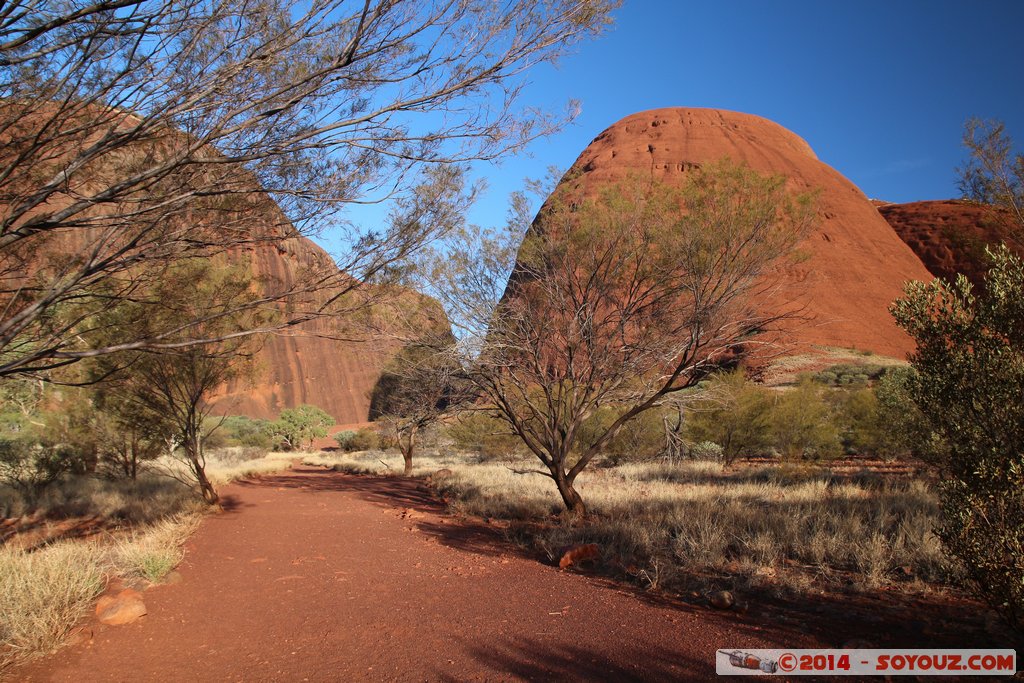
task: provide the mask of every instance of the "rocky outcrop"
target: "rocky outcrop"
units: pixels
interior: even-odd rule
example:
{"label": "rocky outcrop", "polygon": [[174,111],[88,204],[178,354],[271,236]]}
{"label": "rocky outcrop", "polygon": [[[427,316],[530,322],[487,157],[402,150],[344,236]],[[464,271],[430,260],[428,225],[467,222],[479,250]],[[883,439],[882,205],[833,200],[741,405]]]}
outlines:
{"label": "rocky outcrop", "polygon": [[142,594],[128,587],[116,595],[107,595],[100,597],[96,605],[95,612],[98,619],[101,623],[108,625],[122,625],[132,623],[148,613]]}
{"label": "rocky outcrop", "polygon": [[[987,269],[984,247],[1004,242],[1012,223],[1008,214],[984,205],[961,200],[940,200],[895,204],[880,204],[878,210],[898,235],[915,253],[934,276],[950,280],[962,272],[975,286],[980,285]],[[1015,250],[1024,256],[1024,250],[1018,246]]]}
{"label": "rocky outcrop", "polygon": [[[217,400],[218,412],[274,419],[283,409],[305,404],[315,405],[330,413],[340,425],[368,421],[371,394],[384,366],[401,348],[403,334],[374,334],[370,328],[353,326],[330,316],[323,316],[301,324],[296,329],[267,337],[256,356],[255,378],[231,381]],[[325,251],[306,238],[294,237],[274,245],[261,246],[233,256],[233,260],[247,259],[255,277],[290,284],[313,272],[337,271],[333,261]],[[393,293],[374,307],[379,311],[401,308],[414,323],[426,330],[447,329],[448,323],[440,304],[428,297],[407,290]],[[329,290],[314,295],[322,304],[333,293]]]}
{"label": "rocky outcrop", "polygon": [[[353,327],[341,319],[324,316],[300,325],[298,329],[266,338],[256,357],[255,378],[230,382],[217,400],[217,412],[272,419],[284,410],[305,403],[310,403],[330,413],[339,424],[364,423],[369,419],[371,395],[386,363],[402,346],[399,339],[410,334],[375,334],[372,326]],[[291,284],[309,271],[334,268],[334,262],[326,252],[305,238],[293,238],[275,246],[259,247],[245,253],[255,276]],[[400,307],[423,330],[447,329],[447,320],[439,303],[409,290],[394,293],[375,306],[379,311]],[[325,301],[332,293],[328,290],[315,296]]]}
{"label": "rocky outcrop", "polygon": [[[300,311],[320,310],[336,294],[343,275],[325,250],[299,234],[278,205],[260,189],[258,179],[243,167],[197,163],[218,156],[215,150],[203,149],[195,155],[198,162],[182,171],[169,174],[158,186],[137,189],[128,198],[140,205],[161,206],[161,197],[194,196],[184,190],[218,188],[227,197],[195,200],[163,215],[157,208],[149,215],[126,202],[141,218],[125,212],[117,202],[99,202],[81,212],[75,222],[21,241],[18,249],[7,249],[0,260],[0,309],[10,304],[29,278],[43,272],[53,279],[88,255],[99,263],[105,259],[129,264],[118,275],[182,256],[214,254],[214,260],[225,267],[244,267],[265,296],[298,291],[281,304],[286,320]],[[216,397],[217,412],[272,418],[284,409],[306,403],[322,407],[340,423],[365,422],[368,417],[370,394],[386,361],[400,348],[399,335],[375,334],[372,327],[357,327],[341,316],[321,315],[265,339],[255,357],[255,376],[229,383]],[[32,148],[37,132],[57,125],[84,132],[55,137],[33,162],[37,168],[4,185],[6,201],[18,196],[10,187],[33,187],[48,166],[66,163],[75,150],[86,147],[110,130],[130,126],[134,119],[120,111],[88,107],[61,114],[53,124],[58,107],[42,105],[0,135],[0,148],[5,156]],[[67,180],[66,188],[53,194],[45,204],[26,216],[60,210],[101,187],[119,182],[128,170],[157,161],[189,140],[184,133],[170,131],[124,145],[118,145]],[[383,314],[398,308],[417,325],[448,325],[438,303],[409,291],[396,291],[375,309]],[[163,240],[168,225],[182,232],[188,226],[188,240]],[[379,288],[362,288],[361,297],[384,294]]]}
{"label": "rocky outcrop", "polygon": [[898,237],[868,199],[855,185],[819,159],[805,141],[780,125],[753,115],[712,109],[670,108],[643,112],[626,117],[598,135],[572,166],[587,188],[608,185],[640,171],[673,184],[681,181],[689,168],[726,157],[759,171],[785,175],[793,191],[820,190],[819,225],[800,247],[810,256],[803,263],[777,270],[774,275],[784,300],[803,306],[802,323],[791,325],[787,336],[805,351],[817,346],[853,348],[901,358],[913,347],[910,338],[898,329],[888,311],[889,304],[899,295],[906,280],[930,278],[928,271],[914,252]]}

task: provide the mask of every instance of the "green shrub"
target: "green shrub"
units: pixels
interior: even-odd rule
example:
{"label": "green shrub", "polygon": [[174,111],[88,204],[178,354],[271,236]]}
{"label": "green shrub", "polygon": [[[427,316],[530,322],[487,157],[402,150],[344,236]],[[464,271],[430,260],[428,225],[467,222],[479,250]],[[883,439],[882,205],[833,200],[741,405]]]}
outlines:
{"label": "green shrub", "polygon": [[372,450],[379,448],[381,443],[380,436],[377,431],[371,428],[362,428],[356,431],[344,430],[337,433],[333,436],[341,449],[348,452]]}
{"label": "green shrub", "polygon": [[979,594],[1013,626],[1024,631],[1024,448],[1024,308],[1024,260],[1003,246],[989,254],[991,266],[977,294],[963,275],[953,283],[938,279],[930,283],[909,282],[904,295],[891,309],[899,325],[913,337],[918,347],[910,360],[918,376],[909,379],[907,389],[933,429],[943,435],[948,448],[928,454],[928,461],[941,472],[943,524],[938,534],[952,555],[962,560]]}
{"label": "green shrub", "polygon": [[349,446],[356,433],[354,430],[342,430],[333,434],[333,437],[336,441],[341,449],[347,451],[355,450],[349,447]]}
{"label": "green shrub", "polygon": [[891,368],[887,366],[876,364],[854,364],[839,364],[831,366],[813,375],[814,381],[829,386],[839,386],[862,385],[881,378]]}
{"label": "green shrub", "polygon": [[741,369],[732,372],[716,375],[706,386],[698,400],[691,404],[686,422],[687,437],[694,443],[712,442],[720,446],[724,463],[729,464],[742,455],[752,455],[764,452],[770,445],[770,413],[772,406],[772,395],[765,389],[746,379]]}
{"label": "green shrub", "polygon": [[772,445],[780,451],[784,458],[791,460],[828,458],[838,455],[841,450],[841,441],[834,414],[824,399],[823,389],[809,377],[804,376],[796,387],[778,394],[768,414],[771,428]]}
{"label": "green shrub", "polygon": [[283,410],[278,419],[269,424],[268,431],[275,444],[284,450],[292,451],[310,447],[315,439],[327,436],[329,426],[335,424],[334,418],[320,408],[306,404],[295,408]]}
{"label": "green shrub", "polygon": [[505,422],[484,412],[471,412],[461,415],[447,427],[448,435],[459,449],[476,453],[483,459],[497,459],[513,457],[522,452],[523,444],[519,437],[509,432],[509,428]]}
{"label": "green shrub", "polygon": [[223,419],[218,431],[223,435],[223,447],[249,447],[268,450],[274,447],[273,438],[269,420],[239,416],[228,416]]}
{"label": "green shrub", "polygon": [[[647,460],[657,457],[665,451],[666,447],[665,429],[662,421],[663,413],[655,408],[640,414],[624,424],[616,434],[603,448],[606,464],[616,465],[623,462]],[[622,414],[622,410],[611,406],[603,406],[585,420],[582,426],[576,447],[578,451],[584,451],[590,448],[597,436],[601,434]]]}
{"label": "green shrub", "polygon": [[708,461],[719,462],[723,460],[724,456],[723,448],[719,444],[709,441],[704,441],[693,444],[688,450],[688,454],[691,459],[699,461]]}

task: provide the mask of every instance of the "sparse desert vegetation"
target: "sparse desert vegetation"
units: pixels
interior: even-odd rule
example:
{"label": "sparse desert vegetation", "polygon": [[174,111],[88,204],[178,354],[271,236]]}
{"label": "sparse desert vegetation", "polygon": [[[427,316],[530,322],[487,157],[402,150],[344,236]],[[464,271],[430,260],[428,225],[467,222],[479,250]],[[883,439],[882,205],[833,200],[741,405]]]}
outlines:
{"label": "sparse desert vegetation", "polygon": [[[481,462],[477,457],[444,451],[421,455],[414,474],[427,477],[442,469],[450,471],[432,479],[430,485],[454,512],[504,522],[509,539],[539,551],[555,563],[566,546],[598,542],[606,569],[652,588],[703,591],[720,587],[796,596],[812,591],[873,591],[884,586],[917,593],[955,587],[963,574],[947,557],[934,531],[939,515],[937,495],[932,484],[906,475],[885,475],[863,467],[833,471],[813,466],[749,464],[727,471],[720,462],[696,461],[630,463],[590,469],[580,478],[580,491],[590,503],[591,513],[582,523],[560,515],[563,507],[550,481],[541,475],[516,473],[529,468],[529,460]],[[304,462],[357,474],[393,475],[402,471],[401,457],[394,453],[368,452],[341,455],[327,454],[304,458]]]}
{"label": "sparse desert vegetation", "polygon": [[[1009,646],[1024,637],[1024,157],[1001,121],[966,120],[962,166],[948,173],[948,122],[967,115],[963,97],[927,97],[929,89],[974,97],[1018,126],[1023,114],[1009,65],[1019,62],[1021,7],[930,7],[927,18],[896,3],[881,14],[820,3],[814,15],[770,2],[720,16],[713,3],[625,3],[620,0],[372,0],[12,1],[0,8],[0,673],[58,649],[70,634],[91,644],[70,658],[135,657],[142,678],[227,680],[708,679],[707,654],[722,646],[853,647],[956,645]],[[615,44],[564,87],[555,66],[607,30],[617,13],[629,13]],[[739,110],[661,106],[666,82],[775,115],[803,132]],[[536,177],[545,164],[518,164],[520,153],[570,165],[512,187],[500,161]],[[896,205],[870,197],[948,196],[953,177],[961,199]],[[580,115],[586,99],[576,150],[553,138]],[[173,673],[157,656],[177,647],[191,659]],[[637,112],[594,128],[600,118],[634,104]],[[74,680],[67,670],[27,680]],[[503,213],[487,187],[510,196]],[[881,49],[856,49],[870,32]],[[137,628],[108,631],[151,613]]]}
{"label": "sparse desert vegetation", "polygon": [[[146,463],[146,469],[134,479],[116,479],[72,473],[62,475],[30,500],[16,488],[0,485],[0,518],[5,519],[0,540],[0,639],[0,668],[51,651],[58,647],[71,628],[90,610],[95,599],[113,578],[158,583],[183,559],[183,544],[199,524],[206,507],[185,477],[187,473],[179,459],[162,458]],[[219,485],[239,479],[287,469],[297,455],[292,453],[268,453],[239,446],[213,450],[206,466],[211,480]]]}

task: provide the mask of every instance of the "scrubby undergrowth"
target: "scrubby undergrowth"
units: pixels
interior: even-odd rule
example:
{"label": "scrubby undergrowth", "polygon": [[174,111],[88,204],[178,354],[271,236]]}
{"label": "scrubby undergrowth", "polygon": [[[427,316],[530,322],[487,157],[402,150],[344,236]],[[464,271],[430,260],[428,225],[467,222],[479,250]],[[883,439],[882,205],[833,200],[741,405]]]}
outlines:
{"label": "scrubby undergrowth", "polygon": [[[9,530],[0,549],[0,671],[11,663],[56,650],[75,624],[89,612],[93,602],[114,576],[134,581],[159,582],[184,559],[184,543],[196,529],[206,508],[193,488],[172,477],[177,461],[151,463],[137,480],[113,480],[89,476],[67,476],[46,489],[32,509],[14,489],[0,487],[0,514],[6,517],[22,517],[32,534],[17,534]],[[253,459],[251,451],[225,449],[212,457],[207,465],[210,479],[220,484],[255,475],[287,469],[295,455],[274,453]],[[71,518],[91,521],[88,538],[58,540],[61,520]],[[46,528],[52,524],[58,533],[50,537]]]}
{"label": "scrubby undergrowth", "polygon": [[[797,595],[816,589],[874,591],[884,586],[915,592],[935,590],[959,583],[960,571],[947,558],[934,532],[939,512],[936,495],[929,483],[906,476],[887,476],[869,471],[843,476],[812,466],[755,466],[726,471],[716,462],[635,463],[588,471],[580,475],[579,488],[592,513],[583,523],[561,518],[562,507],[553,483],[543,476],[512,471],[536,469],[529,461],[511,463],[485,462],[448,452],[418,457],[415,474],[426,475],[444,467],[452,473],[431,483],[455,512],[506,521],[511,538],[546,553],[554,561],[564,547],[579,543],[599,543],[606,566],[652,587],[683,589],[713,586]],[[305,461],[355,473],[389,474],[402,471],[398,454],[372,452],[310,458]]]}

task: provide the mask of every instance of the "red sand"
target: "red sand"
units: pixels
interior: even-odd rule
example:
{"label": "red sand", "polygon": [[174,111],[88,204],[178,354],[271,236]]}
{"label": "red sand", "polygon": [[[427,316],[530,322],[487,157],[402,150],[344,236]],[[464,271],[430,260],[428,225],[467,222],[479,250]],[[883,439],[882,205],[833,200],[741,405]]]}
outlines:
{"label": "red sand", "polygon": [[150,588],[144,595],[149,615],[127,626],[108,627],[91,620],[84,631],[92,637],[10,674],[16,681],[85,681],[584,680],[705,680],[714,678],[714,650],[729,647],[838,647],[855,638],[871,646],[994,645],[984,631],[946,622],[978,611],[977,604],[879,596],[848,597],[832,602],[809,599],[797,606],[755,601],[748,613],[720,612],[594,577],[560,571],[516,550],[492,526],[449,518],[418,481],[357,476],[306,468],[224,488],[225,513],[209,516],[189,543],[180,583]]}
{"label": "red sand", "polygon": [[18,681],[116,681],[487,680],[569,678],[612,680],[712,677],[716,647],[762,647],[797,643],[797,636],[783,629],[739,623],[739,615],[714,613],[705,608],[656,603],[639,598],[632,591],[520,557],[489,528],[461,525],[440,513],[440,508],[419,490],[419,482],[357,477],[307,470],[224,488],[229,511],[208,518],[188,545],[180,584],[159,586],[144,592],[149,614],[134,624],[108,628],[92,622],[93,641],[68,647],[51,658],[12,673]]}

